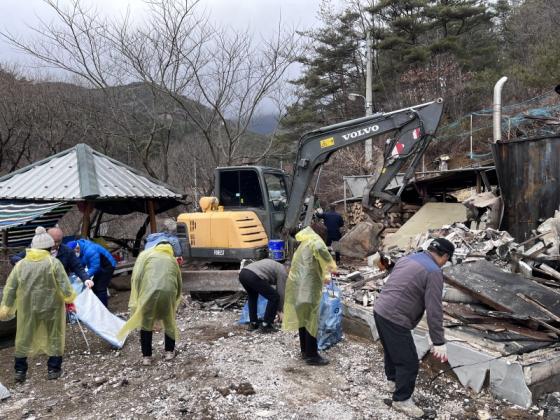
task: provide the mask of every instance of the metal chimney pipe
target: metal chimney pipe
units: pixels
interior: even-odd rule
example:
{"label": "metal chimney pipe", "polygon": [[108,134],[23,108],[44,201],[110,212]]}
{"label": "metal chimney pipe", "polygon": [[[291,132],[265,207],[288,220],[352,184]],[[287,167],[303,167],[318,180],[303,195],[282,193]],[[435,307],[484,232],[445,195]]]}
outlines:
{"label": "metal chimney pipe", "polygon": [[493,108],[493,142],[495,143],[501,139],[501,112],[502,108],[501,99],[501,94],[502,88],[508,78],[504,76],[498,80],[494,87]]}

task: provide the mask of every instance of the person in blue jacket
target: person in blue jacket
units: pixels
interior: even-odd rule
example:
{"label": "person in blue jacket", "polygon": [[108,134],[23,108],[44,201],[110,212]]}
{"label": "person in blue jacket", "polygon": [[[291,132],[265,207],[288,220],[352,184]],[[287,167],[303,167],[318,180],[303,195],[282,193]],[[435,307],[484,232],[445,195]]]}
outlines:
{"label": "person in blue jacket", "polygon": [[[342,217],[335,209],[335,205],[331,204],[329,207],[329,211],[322,213],[318,212],[317,214],[318,218],[323,219],[324,224],[327,228],[327,240],[326,245],[330,247],[333,241],[339,241],[342,237],[341,233],[341,229],[344,225],[344,221]],[[335,259],[336,263],[340,263],[340,253],[336,251],[335,255]]]}
{"label": "person in blue jacket", "polygon": [[[79,260],[76,256],[73,249],[62,243],[63,233],[61,229],[57,227],[49,228],[47,232],[50,235],[54,241],[54,246],[51,250],[51,255],[59,260],[62,264],[68,276],[73,273],[79,277],[86,285],[91,287],[93,284],[90,280],[91,276],[87,274]],[[11,264],[14,265],[26,256],[26,251],[25,250],[14,255],[9,258]]]}
{"label": "person in blue jacket", "polygon": [[116,262],[112,255],[104,248],[98,244],[86,239],[80,239],[68,243],[68,246],[73,249],[75,253],[79,258],[82,265],[87,267],[89,276],[93,278],[93,285],[92,290],[103,304],[108,307],[108,298],[107,289],[116,266]]}

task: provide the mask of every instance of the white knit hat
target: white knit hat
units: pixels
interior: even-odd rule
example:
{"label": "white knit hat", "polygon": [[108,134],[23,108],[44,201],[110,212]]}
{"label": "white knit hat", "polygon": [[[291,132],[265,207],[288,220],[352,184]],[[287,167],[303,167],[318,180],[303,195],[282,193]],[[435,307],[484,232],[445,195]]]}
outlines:
{"label": "white knit hat", "polygon": [[35,235],[32,240],[31,244],[31,248],[38,249],[48,249],[54,247],[55,243],[53,239],[47,232],[45,228],[40,226],[35,229]]}

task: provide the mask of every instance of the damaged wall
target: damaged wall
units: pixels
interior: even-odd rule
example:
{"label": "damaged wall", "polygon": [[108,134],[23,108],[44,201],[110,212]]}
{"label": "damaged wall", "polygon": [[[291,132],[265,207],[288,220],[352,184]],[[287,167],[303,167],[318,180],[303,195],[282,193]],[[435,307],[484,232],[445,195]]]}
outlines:
{"label": "damaged wall", "polygon": [[543,137],[538,138],[503,141],[492,144],[492,148],[501,189],[504,200],[504,217],[502,221],[501,229],[506,230],[518,241],[525,240],[538,225],[547,218],[552,217],[560,205],[560,166],[557,161],[560,154],[560,137]]}

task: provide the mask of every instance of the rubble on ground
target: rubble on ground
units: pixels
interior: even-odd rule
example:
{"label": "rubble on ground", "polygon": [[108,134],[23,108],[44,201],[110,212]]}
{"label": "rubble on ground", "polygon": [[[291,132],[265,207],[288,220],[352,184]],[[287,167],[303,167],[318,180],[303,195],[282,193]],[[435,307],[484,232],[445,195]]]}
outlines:
{"label": "rubble on ground", "polygon": [[[12,397],[0,403],[0,417],[11,418],[119,418],[143,417],[158,418],[243,419],[267,418],[282,419],[312,418],[335,419],[364,419],[368,418],[405,419],[403,415],[392,411],[384,400],[391,398],[385,387],[381,345],[348,337],[325,353],[332,363],[320,368],[308,366],[300,359],[297,333],[280,332],[275,334],[251,333],[235,323],[240,314],[238,310],[214,311],[199,309],[187,302],[178,317],[179,338],[177,358],[169,362],[162,359],[163,333],[154,333],[154,366],[141,366],[138,332],[131,334],[125,347],[119,351],[112,349],[88,332],[88,337],[93,347],[91,354],[84,354],[85,344],[76,336],[77,345],[67,337],[67,353],[64,360],[65,377],[56,381],[46,381],[45,357],[32,358],[27,383],[15,385],[12,378],[13,348],[0,349],[0,374],[12,393]],[[430,379],[438,373],[430,365],[422,364],[415,396],[420,406],[438,414],[438,418],[460,418],[467,412],[474,415],[482,409],[494,418],[505,418],[506,410],[518,410],[523,418],[542,418],[542,409],[521,410],[484,392],[477,394],[460,387],[451,375],[442,375],[430,384]]]}
{"label": "rubble on ground", "polygon": [[[439,228],[429,229],[410,238],[405,247],[391,246],[384,248],[384,252],[368,257],[368,264],[341,269],[337,276],[347,309],[352,316],[365,320],[370,312],[389,274],[381,268],[381,257],[394,261],[420,249],[426,249],[434,238],[443,237],[454,243],[456,247],[452,263],[443,269],[445,281],[443,299],[445,335],[468,345],[474,350],[509,358],[507,363],[518,363],[525,371],[528,386],[535,386],[540,380],[549,381],[558,363],[560,339],[560,258],[559,251],[560,211],[553,217],[543,222],[527,240],[518,242],[507,232],[487,227],[472,230],[462,223],[455,223]],[[532,370],[538,364],[541,373]],[[367,312],[360,312],[359,308],[367,308]],[[371,322],[366,320],[366,324],[373,328]],[[428,328],[422,322],[420,328]]]}

